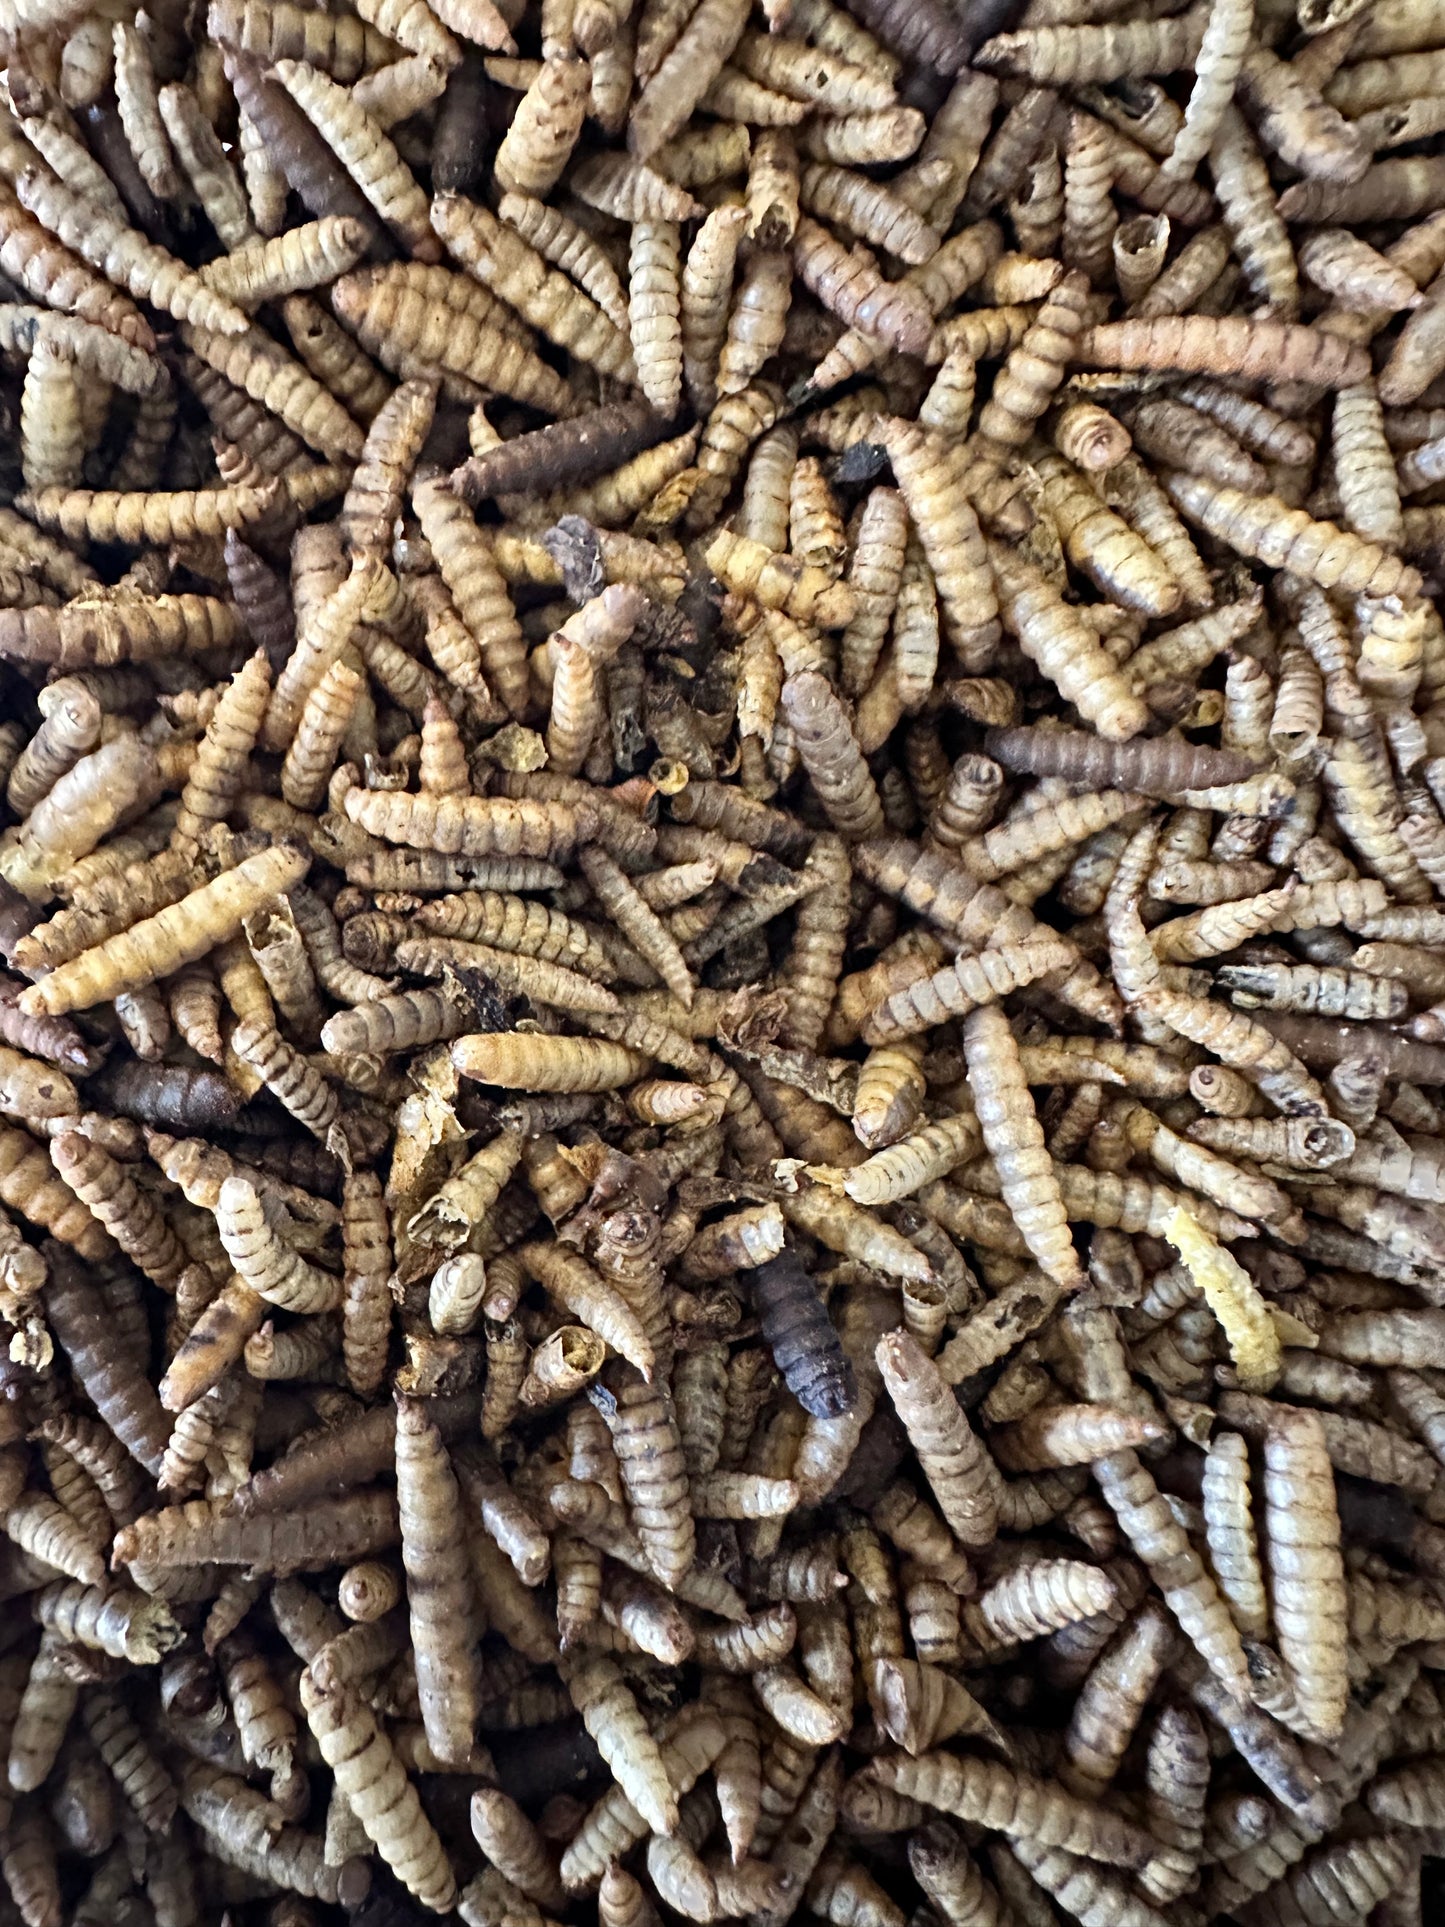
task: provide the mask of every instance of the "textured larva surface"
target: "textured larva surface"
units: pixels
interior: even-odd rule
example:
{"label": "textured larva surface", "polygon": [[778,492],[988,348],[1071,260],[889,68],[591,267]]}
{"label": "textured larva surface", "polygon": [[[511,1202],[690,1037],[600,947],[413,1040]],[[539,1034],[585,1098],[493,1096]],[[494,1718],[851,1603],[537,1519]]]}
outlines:
{"label": "textured larva surface", "polygon": [[1445,60],[1422,2],[690,0],[218,0],[190,10],[0,3],[0,420],[0,1006],[0,1878],[24,1927],[102,1922],[655,1927],[664,1919],[869,1927],[1407,1926],[1441,1911],[1445,1374],[1445,507]]}

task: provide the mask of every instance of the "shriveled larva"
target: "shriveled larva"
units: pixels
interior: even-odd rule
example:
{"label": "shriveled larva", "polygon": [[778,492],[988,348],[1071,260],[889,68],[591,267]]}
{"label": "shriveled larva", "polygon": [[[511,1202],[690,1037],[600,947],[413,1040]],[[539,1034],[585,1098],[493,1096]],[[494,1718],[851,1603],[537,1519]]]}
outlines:
{"label": "shriveled larva", "polygon": [[1224,1329],[1241,1385],[1268,1390],[1280,1370],[1280,1343],[1268,1309],[1246,1271],[1191,1218],[1182,1206],[1171,1217],[1166,1232]]}
{"label": "shriveled larva", "polygon": [[622,1787],[647,1823],[659,1832],[668,1833],[677,1825],[677,1811],[661,1756],[615,1663],[602,1656],[574,1660],[564,1655],[561,1666],[570,1694]]}
{"label": "shriveled larva", "polygon": [[1148,713],[1143,702],[1133,694],[1091,632],[1082,626],[1056,590],[1015,552],[1009,556],[997,547],[990,549],[1005,626],[1011,629],[1025,651],[1087,715],[1102,735],[1116,741],[1138,734]]}
{"label": "shriveled larva", "polygon": [[1066,1838],[1090,1859],[1118,1865],[1148,1866],[1158,1849],[1142,1830],[1088,1806],[1048,1783],[993,1763],[935,1752],[914,1760],[897,1758],[877,1760],[869,1771],[883,1784],[967,1820],[986,1808],[992,1825],[1016,1840],[1058,1845]]}
{"label": "shriveled larva", "polygon": [[998,1166],[1006,1199],[1022,1234],[1042,1266],[1066,1288],[1079,1277],[1079,1268],[1040,1127],[1019,1066],[1016,1047],[1001,1012],[989,1004],[971,1012],[965,1022],[965,1051],[982,1134]]}
{"label": "shriveled larva", "polygon": [[878,272],[865,252],[845,250],[820,224],[805,215],[799,221],[792,260],[799,278],[845,325],[879,337],[904,353],[922,353],[931,332],[931,315],[918,290],[905,281],[887,282]]}

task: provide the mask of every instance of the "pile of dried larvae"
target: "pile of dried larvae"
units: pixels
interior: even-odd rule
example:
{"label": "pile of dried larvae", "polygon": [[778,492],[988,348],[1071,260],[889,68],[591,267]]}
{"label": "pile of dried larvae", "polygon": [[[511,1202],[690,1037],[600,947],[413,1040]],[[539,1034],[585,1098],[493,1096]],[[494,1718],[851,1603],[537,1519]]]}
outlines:
{"label": "pile of dried larvae", "polygon": [[155,0],[0,0],[0,580],[0,1882],[0,1927],[557,1927],[804,1927],[1403,1927],[1441,1917],[1445,1800],[1445,622],[1445,68],[1443,0],[715,0]]}

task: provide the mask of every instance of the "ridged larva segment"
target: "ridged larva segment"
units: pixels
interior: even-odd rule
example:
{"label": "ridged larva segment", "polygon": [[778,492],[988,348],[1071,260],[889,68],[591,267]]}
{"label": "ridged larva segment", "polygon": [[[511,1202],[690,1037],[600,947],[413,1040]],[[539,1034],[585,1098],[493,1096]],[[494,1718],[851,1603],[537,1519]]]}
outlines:
{"label": "ridged larva segment", "polygon": [[270,668],[265,655],[259,654],[251,658],[225,689],[209,722],[185,786],[176,823],[176,837],[197,837],[208,823],[223,821],[246,783],[250,755],[256,743],[270,693]]}
{"label": "ridged larva segment", "polygon": [[248,310],[297,291],[325,285],[330,279],[355,267],[364,256],[369,238],[362,224],[345,215],[331,215],[270,240],[242,247],[201,271],[206,284]]}
{"label": "ridged larva segment", "polygon": [[681,1443],[666,1393],[629,1373],[596,1401],[610,1431],[633,1525],[650,1565],[665,1585],[677,1585],[692,1567],[697,1539],[690,1504],[687,1473]]}
{"label": "ridged larva segment", "polygon": [[46,170],[35,167],[23,170],[14,186],[19,203],[59,240],[118,286],[185,322],[233,336],[243,334],[248,324],[242,310],[212,291],[192,271],[139,233],[71,191]]}
{"label": "ridged larva segment", "polygon": [[1060,1627],[1108,1610],[1116,1598],[1113,1583],[1102,1569],[1074,1560],[1045,1560],[1025,1567],[988,1587],[967,1610],[970,1617],[976,1613],[992,1640],[1002,1643],[1025,1641],[1045,1636]]}
{"label": "ridged larva segment", "polygon": [[1164,1436],[1160,1422],[1145,1415],[1119,1410],[1103,1404],[1046,1404],[1004,1428],[996,1436],[993,1449],[1003,1469],[1013,1472],[1043,1471],[1068,1465],[1091,1463],[1111,1453],[1144,1445]]}
{"label": "ridged larva segment", "polygon": [[549,270],[525,240],[479,205],[456,194],[437,195],[430,209],[431,224],[454,258],[550,339],[602,372],[624,381],[633,379],[635,372],[626,332],[563,274]]}
{"label": "ridged larva segment", "polygon": [[1096,1805],[1083,1803],[1048,1782],[991,1761],[933,1752],[916,1759],[897,1757],[876,1760],[868,1771],[884,1785],[962,1819],[1020,1840],[1061,1847],[1092,1860],[1135,1869],[1146,1868],[1159,1849],[1150,1836],[1141,1828]]}
{"label": "ridged larva segment", "polygon": [[1166,1707],[1160,1710],[1151,1732],[1146,1760],[1147,1806],[1152,1832],[1178,1855],[1178,1865],[1171,1862],[1152,1870],[1145,1882],[1152,1897],[1164,1904],[1177,1898],[1188,1887],[1203,1848],[1206,1800],[1211,1776],[1211,1758],[1207,1734],[1199,1714],[1194,1708]]}
{"label": "ridged larva segment", "polygon": [[188,1259],[162,1210],[138,1188],[124,1167],[82,1132],[66,1132],[52,1141],[51,1157],[60,1178],[79,1197],[132,1261],[163,1290],[173,1291]]}
{"label": "ridged larva segment", "polygon": [[342,1280],[313,1266],[267,1225],[262,1199],[252,1185],[237,1176],[224,1181],[216,1207],[216,1224],[228,1257],[239,1275],[266,1302],[295,1313],[313,1314],[338,1309],[342,1300]]}
{"label": "ridged larva segment", "polygon": [[881,1007],[869,1014],[862,1027],[863,1042],[875,1045],[928,1030],[951,1017],[965,1016],[972,1009],[999,1001],[1025,985],[1069,966],[1074,954],[1069,944],[1041,939],[1037,942],[1002,946],[965,958],[893,995]]}
{"label": "ridged larva segment", "polygon": [[1120,1769],[1146,1705],[1176,1647],[1178,1635],[1163,1608],[1153,1601],[1147,1602],[1109,1636],[1083,1680],[1066,1728],[1059,1770],[1060,1783],[1070,1793],[1081,1799],[1098,1798],[1109,1786]]}
{"label": "ridged larva segment", "polygon": [[821,835],[815,838],[804,868],[805,878],[811,873],[817,884],[798,907],[793,939],[783,971],[787,1007],[780,1033],[785,1042],[803,1048],[814,1048],[820,1040],[837,985],[845,948],[842,920],[852,872],[845,843],[835,835]]}
{"label": "ridged larva segment", "polygon": [[1048,294],[1017,347],[1008,356],[979,418],[978,433],[987,441],[1005,447],[1018,447],[1027,441],[1033,424],[1044,414],[1070,360],[1074,358],[1083,325],[1088,292],[1087,278],[1077,269],[1065,275]]}
{"label": "ridged larva segment", "polygon": [[535,196],[543,195],[558,181],[581,131],[591,81],[586,63],[576,58],[555,57],[544,61],[532,85],[519,103],[494,162],[497,180],[504,191]]}
{"label": "ridged larva segment", "polygon": [[1346,387],[1368,378],[1369,370],[1361,350],[1337,336],[1280,320],[1225,316],[1173,315],[1144,320],[1109,323],[1086,330],[1079,344],[1077,358],[1092,366],[1216,375],[1228,370],[1239,377],[1305,381],[1328,387]]}
{"label": "ridged larva segment", "polygon": [[680,232],[676,221],[648,220],[633,223],[629,260],[629,329],[638,378],[648,402],[665,417],[675,413],[681,398],[683,371],[683,338],[681,320],[681,271]]}
{"label": "ridged larva segment", "polygon": [[894,475],[932,570],[951,639],[968,671],[987,667],[999,638],[998,602],[987,550],[962,484],[962,462],[956,450],[918,426],[893,419],[879,424],[879,438],[887,449]]}
{"label": "ridged larva segment", "polygon": [[752,1282],[760,1330],[788,1387],[806,1411],[819,1417],[840,1417],[857,1399],[852,1370],[836,1332],[813,1285],[795,1257],[785,1252],[756,1268]]}
{"label": "ridged larva segment", "polygon": [[1016,554],[994,544],[991,549],[1005,627],[1013,633],[1024,652],[1093,725],[1101,737],[1121,742],[1138,734],[1144,728],[1148,709],[1116,668],[1092,631],[1085,627],[1047,579]]}
{"label": "ridged larva segment", "polygon": [[1318,521],[1275,496],[1253,496],[1194,477],[1174,475],[1167,480],[1168,493],[1183,513],[1238,553],[1309,580],[1324,589],[1380,597],[1396,595],[1409,599],[1420,592],[1419,572],[1379,546],[1328,521]]}
{"label": "ridged larva segment", "polygon": [[882,807],[875,785],[842,705],[822,675],[810,670],[786,679],[780,699],[801,758],[829,818],[844,840],[854,841],[879,833],[884,825]]}
{"label": "ridged larva segment", "polygon": [[128,990],[139,989],[197,959],[238,933],[246,916],[302,879],[309,859],[288,846],[280,845],[246,859],[175,903],[58,967],[22,995],[22,1009],[36,1016],[82,1009]]}
{"label": "ridged larva segment", "polygon": [[479,648],[483,670],[512,714],[520,718],[527,710],[530,698],[526,664],[526,650],[518,620],[491,546],[477,526],[470,510],[437,479],[418,484],[412,496],[421,524],[462,621]]}
{"label": "ridged larva segment", "polygon": [[519,1255],[523,1264],[554,1298],[641,1373],[651,1378],[654,1362],[653,1348],[636,1313],[613,1284],[599,1275],[586,1261],[565,1245],[536,1243],[522,1247]]}
{"label": "ridged larva segment", "polygon": [[[558,416],[571,413],[577,404],[565,380],[506,325],[506,310],[475,285],[463,304],[438,297],[433,285],[417,277],[439,271],[423,266],[410,275],[395,267],[361,269],[340,278],[331,288],[332,304],[366,350],[399,375],[440,379],[445,392],[457,399],[473,402],[481,386]],[[482,311],[479,292],[489,305]]]}
{"label": "ridged larva segment", "polygon": [[570,1694],[588,1730],[624,1792],[651,1829],[667,1834],[677,1827],[677,1806],[657,1743],[649,1733],[641,1713],[616,1664],[605,1656],[564,1656],[559,1665]]}
{"label": "ridged larva segment", "polygon": [[866,251],[847,250],[826,228],[805,215],[799,221],[793,245],[793,263],[797,275],[819,300],[846,325],[903,353],[919,354],[926,350],[933,320],[920,293],[906,281],[888,282],[873,265]]}

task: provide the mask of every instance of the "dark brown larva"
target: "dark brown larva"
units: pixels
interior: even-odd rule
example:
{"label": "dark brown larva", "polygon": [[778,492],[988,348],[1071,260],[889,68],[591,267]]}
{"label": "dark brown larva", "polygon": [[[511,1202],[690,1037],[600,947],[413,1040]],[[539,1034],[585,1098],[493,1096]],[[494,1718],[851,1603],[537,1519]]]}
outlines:
{"label": "dark brown larva", "polygon": [[839,1418],[855,1403],[857,1395],[852,1368],[844,1353],[836,1331],[798,1253],[790,1248],[756,1268],[751,1281],[761,1333],[789,1390],[805,1411],[819,1418]]}

